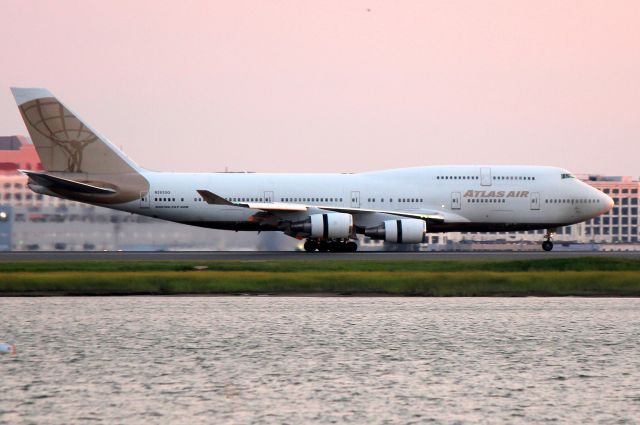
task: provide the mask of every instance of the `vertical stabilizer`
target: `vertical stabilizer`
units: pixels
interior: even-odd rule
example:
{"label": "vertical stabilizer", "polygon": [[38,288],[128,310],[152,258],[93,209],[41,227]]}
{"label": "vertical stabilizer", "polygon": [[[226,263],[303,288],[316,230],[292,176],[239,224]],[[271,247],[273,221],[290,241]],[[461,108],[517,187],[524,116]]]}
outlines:
{"label": "vertical stabilizer", "polygon": [[105,138],[91,128],[46,89],[38,88],[11,88],[12,92],[18,105],[20,112],[40,158],[44,169],[49,172],[79,173],[107,175],[112,174],[125,174],[139,172],[139,167],[128,158]]}

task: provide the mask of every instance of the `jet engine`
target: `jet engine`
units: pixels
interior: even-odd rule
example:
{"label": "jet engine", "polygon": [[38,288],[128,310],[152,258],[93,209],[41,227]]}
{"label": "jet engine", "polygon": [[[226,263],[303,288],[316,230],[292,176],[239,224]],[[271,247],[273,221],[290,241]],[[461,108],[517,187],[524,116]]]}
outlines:
{"label": "jet engine", "polygon": [[380,226],[365,228],[365,235],[373,239],[384,240],[388,242],[399,243],[422,243],[426,232],[426,222],[418,219],[401,219],[397,220],[390,220],[384,221]]}
{"label": "jet engine", "polygon": [[308,235],[311,238],[324,240],[333,239],[348,239],[353,233],[353,218],[350,214],[342,213],[328,213],[326,214],[313,214],[307,219],[303,221],[292,223],[291,230]]}

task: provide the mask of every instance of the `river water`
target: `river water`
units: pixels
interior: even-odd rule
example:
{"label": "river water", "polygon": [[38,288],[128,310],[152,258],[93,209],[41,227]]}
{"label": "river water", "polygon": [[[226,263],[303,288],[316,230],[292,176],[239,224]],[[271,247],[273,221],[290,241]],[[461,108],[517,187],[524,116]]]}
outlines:
{"label": "river water", "polygon": [[640,419],[640,299],[568,298],[379,298],[263,297],[93,297],[85,298],[0,298],[0,338],[17,343],[18,356],[0,355],[0,423],[82,423],[87,422],[130,423],[431,423],[521,423],[544,422],[575,423],[638,423]]}

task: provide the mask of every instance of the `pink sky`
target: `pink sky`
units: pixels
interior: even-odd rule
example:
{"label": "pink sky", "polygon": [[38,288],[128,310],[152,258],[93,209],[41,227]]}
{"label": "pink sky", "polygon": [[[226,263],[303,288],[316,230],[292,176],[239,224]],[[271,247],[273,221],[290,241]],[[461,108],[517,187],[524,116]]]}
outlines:
{"label": "pink sky", "polygon": [[433,164],[533,164],[562,166],[576,172],[640,175],[640,1],[351,1],[347,2],[307,1],[176,1],[71,1],[39,2],[2,1],[0,32],[0,134],[27,134],[8,86],[45,86],[145,168],[170,171],[212,171],[225,169],[277,172],[296,171],[358,171]]}

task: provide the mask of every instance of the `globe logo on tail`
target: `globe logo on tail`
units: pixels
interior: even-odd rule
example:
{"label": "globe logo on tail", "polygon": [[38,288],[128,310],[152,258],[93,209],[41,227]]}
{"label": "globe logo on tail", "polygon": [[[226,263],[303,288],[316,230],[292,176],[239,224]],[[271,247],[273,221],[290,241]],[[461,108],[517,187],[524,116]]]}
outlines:
{"label": "globe logo on tail", "polygon": [[56,99],[52,98],[39,98],[20,106],[24,119],[33,130],[48,140],[66,156],[66,164],[56,164],[57,167],[64,168],[58,171],[75,172],[82,172],[83,153],[87,146],[97,141],[98,137]]}

